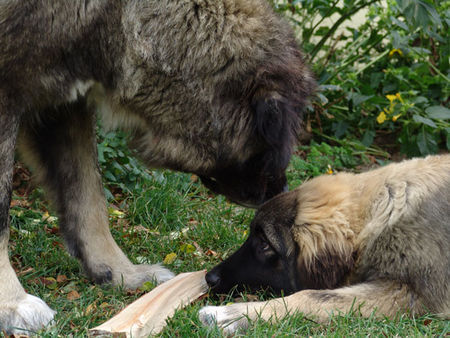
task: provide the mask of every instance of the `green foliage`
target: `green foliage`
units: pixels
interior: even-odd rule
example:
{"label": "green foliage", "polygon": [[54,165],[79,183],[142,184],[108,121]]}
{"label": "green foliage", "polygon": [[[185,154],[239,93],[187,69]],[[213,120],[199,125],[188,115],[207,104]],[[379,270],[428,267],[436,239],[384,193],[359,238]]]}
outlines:
{"label": "green foliage", "polygon": [[[377,144],[385,147],[389,134],[401,145],[400,150],[409,156],[435,153],[440,149],[450,149],[450,111],[445,107],[449,104],[450,82],[449,59],[450,55],[449,33],[450,15],[450,1],[410,0],[367,1],[363,0],[283,0],[273,2],[276,9],[288,16],[297,30],[301,41],[318,78],[320,89],[314,107],[320,117],[314,125],[316,134],[331,136],[338,139],[350,139],[365,146]],[[362,10],[366,11],[360,24],[355,24],[355,15],[361,15]]]}
{"label": "green foliage", "polygon": [[98,157],[104,183],[106,196],[109,200],[114,199],[111,189],[118,188],[125,191],[139,189],[142,179],[146,180],[150,180],[150,173],[141,164],[136,158],[134,152],[127,147],[127,137],[125,133],[118,131],[105,132],[100,126],[97,129],[97,134],[98,142],[97,147]]}
{"label": "green foliage", "polygon": [[313,141],[310,146],[304,146],[300,147],[298,152],[304,156],[293,156],[287,172],[287,176],[291,190],[296,187],[309,178],[325,174],[332,174],[337,171],[353,168],[367,161],[367,159],[364,155],[358,156],[354,156],[357,155],[351,146],[344,147],[330,146],[329,144],[325,143],[318,144]]}

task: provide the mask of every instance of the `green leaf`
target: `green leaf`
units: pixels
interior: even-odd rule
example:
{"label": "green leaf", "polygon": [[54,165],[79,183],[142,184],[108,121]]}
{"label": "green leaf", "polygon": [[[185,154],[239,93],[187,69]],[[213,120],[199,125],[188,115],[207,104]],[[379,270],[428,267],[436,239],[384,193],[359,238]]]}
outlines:
{"label": "green leaf", "polygon": [[110,181],[114,182],[118,182],[117,181],[116,177],[109,171],[105,171],[107,172],[103,172],[105,173],[103,174],[105,178],[106,178]]}
{"label": "green leaf", "polygon": [[398,3],[402,11],[405,18],[409,19],[413,23],[415,27],[419,27],[426,28],[431,24],[437,26],[441,26],[442,24],[440,17],[435,8],[429,3],[425,1],[417,0],[397,0]]}
{"label": "green leaf", "polygon": [[411,98],[410,102],[416,104],[414,105],[425,103],[429,102],[428,101],[428,99],[426,97],[422,96],[417,96],[412,98]]}
{"label": "green leaf", "polygon": [[404,22],[399,20],[393,16],[391,16],[390,19],[394,24],[403,29],[406,31],[408,31],[408,26]]}
{"label": "green leaf", "polygon": [[436,119],[442,120],[446,120],[450,119],[450,109],[447,108],[443,106],[431,106],[427,108],[426,109],[426,113],[427,113],[429,117]]}
{"label": "green leaf", "polygon": [[364,146],[369,147],[373,142],[375,135],[375,131],[371,130],[367,130],[364,134],[362,139],[361,142]]}
{"label": "green leaf", "polygon": [[356,93],[350,93],[348,98],[352,100],[354,105],[357,106],[373,97],[373,95],[363,95]]}
{"label": "green leaf", "polygon": [[342,137],[346,132],[349,126],[349,124],[343,121],[338,121],[337,123],[333,123],[332,126],[335,131],[335,137],[338,138]]}
{"label": "green leaf", "polygon": [[434,135],[427,132],[423,126],[417,138],[417,143],[419,150],[422,155],[426,155],[436,153],[438,149],[437,143],[433,136]]}
{"label": "green leaf", "polygon": [[437,128],[437,126],[431,119],[425,118],[417,114],[413,116],[414,121],[418,122],[419,123],[427,125],[433,128]]}

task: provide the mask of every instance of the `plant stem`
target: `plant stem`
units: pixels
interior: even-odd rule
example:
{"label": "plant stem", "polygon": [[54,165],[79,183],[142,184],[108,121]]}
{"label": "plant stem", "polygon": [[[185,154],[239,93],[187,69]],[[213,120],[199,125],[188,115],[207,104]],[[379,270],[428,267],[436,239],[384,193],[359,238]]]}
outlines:
{"label": "plant stem", "polygon": [[358,75],[365,70],[384,57],[389,53],[389,50],[386,50],[383,52],[377,57],[371,61],[366,65],[362,68],[358,70],[355,74],[356,75]]}
{"label": "plant stem", "polygon": [[350,17],[362,9],[375,3],[381,0],[371,0],[373,1],[366,2],[355,8],[351,9],[345,14],[341,16],[319,42],[310,54],[310,62],[312,62],[315,57],[327,40],[332,36],[342,23],[348,19]]}

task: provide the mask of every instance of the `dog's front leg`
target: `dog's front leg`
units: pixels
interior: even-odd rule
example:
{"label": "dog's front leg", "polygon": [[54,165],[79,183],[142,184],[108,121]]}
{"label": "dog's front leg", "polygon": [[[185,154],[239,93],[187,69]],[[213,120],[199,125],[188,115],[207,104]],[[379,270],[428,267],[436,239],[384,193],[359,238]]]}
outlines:
{"label": "dog's front leg", "polygon": [[419,313],[422,309],[420,299],[405,285],[389,281],[377,281],[369,283],[365,283],[333,290],[304,290],[283,298],[278,298],[265,302],[239,303],[226,306],[206,306],[199,311],[199,319],[206,325],[212,325],[216,324],[223,329],[226,334],[232,334],[238,330],[247,328],[249,320],[261,319],[268,321],[281,319],[289,313],[300,312],[322,323],[328,322],[332,314],[346,314],[353,311],[358,315],[366,317],[372,315],[393,317],[396,313],[408,310]]}
{"label": "dog's front leg", "polygon": [[34,296],[27,294],[21,285],[10,263],[8,255],[9,225],[9,211],[12,189],[12,181],[14,158],[14,153],[17,134],[19,126],[19,118],[16,112],[6,111],[7,102],[0,91],[0,332],[4,330],[8,333],[27,333],[28,330],[35,331],[40,329],[52,320],[55,312],[48,307],[42,300]]}
{"label": "dog's front leg", "polygon": [[217,325],[224,330],[225,335],[230,335],[240,330],[246,329],[249,325],[249,321],[260,319],[267,321],[281,319],[291,310],[286,298],[279,298],[264,302],[258,302],[238,303],[225,306],[204,306],[199,312],[199,320],[205,325]]}
{"label": "dog's front leg", "polygon": [[110,233],[105,199],[98,166],[95,131],[95,115],[88,109],[84,99],[43,113],[43,122],[31,125],[21,133],[20,149],[26,162],[37,171],[38,177],[49,193],[57,209],[60,219],[60,229],[70,253],[80,259],[87,274],[97,283],[123,284],[126,288],[137,288],[144,282],[153,279],[160,283],[173,277],[171,272],[159,265],[133,265],[118,246]]}

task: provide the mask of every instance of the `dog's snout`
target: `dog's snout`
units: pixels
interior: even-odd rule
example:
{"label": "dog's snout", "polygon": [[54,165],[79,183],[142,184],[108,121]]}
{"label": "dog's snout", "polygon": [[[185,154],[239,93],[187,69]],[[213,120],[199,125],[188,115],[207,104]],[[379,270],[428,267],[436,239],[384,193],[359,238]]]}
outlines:
{"label": "dog's snout", "polygon": [[220,276],[217,272],[213,271],[211,271],[207,273],[205,278],[210,288],[213,288],[217,286],[220,282]]}

